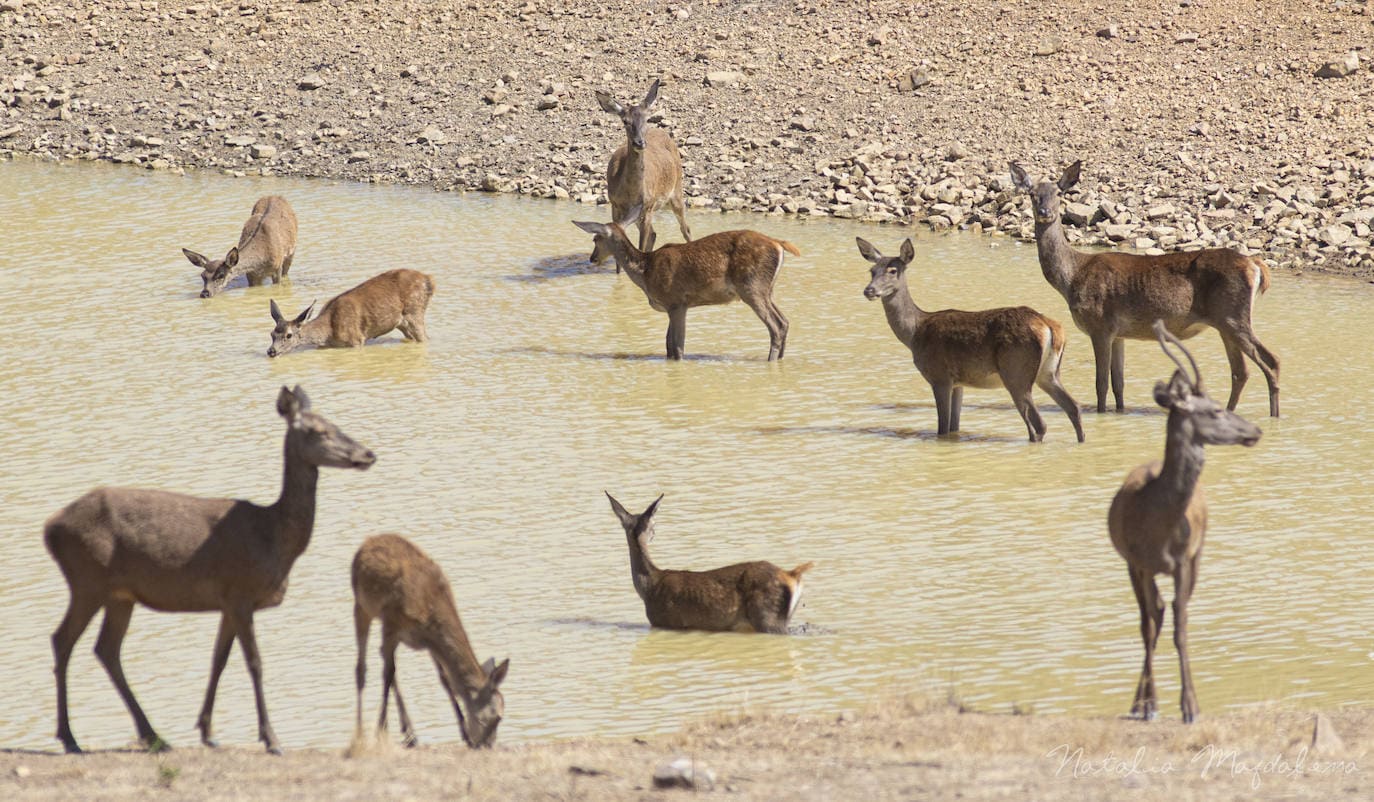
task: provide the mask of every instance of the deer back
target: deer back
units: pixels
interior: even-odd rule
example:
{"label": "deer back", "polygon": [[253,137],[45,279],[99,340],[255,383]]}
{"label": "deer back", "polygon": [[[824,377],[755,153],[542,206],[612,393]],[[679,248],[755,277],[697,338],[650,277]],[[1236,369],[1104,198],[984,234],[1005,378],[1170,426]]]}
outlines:
{"label": "deer back", "polygon": [[1002,387],[999,370],[1007,366],[1026,366],[1037,371],[1048,355],[1055,352],[1056,343],[1062,348],[1063,341],[1062,326],[1029,308],[1022,306],[973,311],[943,310],[926,314],[917,326],[910,346],[916,367],[927,380],[985,388]]}
{"label": "deer back", "polygon": [[279,277],[284,261],[294,252],[297,235],[297,219],[293,209],[283,196],[267,196],[258,200],[249,219],[243,227],[237,247],[239,251],[240,272],[265,277]]}
{"label": "deer back", "polygon": [[779,247],[798,254],[796,247],[754,231],[735,230],[712,234],[689,242],[669,244],[646,254],[642,287],[651,301],[668,308],[675,306],[697,306],[727,303],[738,298],[743,287],[760,292],[771,291],[780,262]]}
{"label": "deer back", "polygon": [[464,656],[469,669],[478,668],[478,662],[466,637],[449,582],[438,565],[421,550],[399,535],[385,534],[368,538],[356,553],[352,566],[352,584],[356,601],[370,616],[382,619],[384,626],[398,634],[403,643],[413,648],[432,649],[445,640]]}
{"label": "deer back", "polygon": [[426,309],[435,288],[434,280],[426,274],[411,269],[397,269],[380,274],[330,300],[316,318],[305,324],[303,330],[312,333],[316,330],[327,333],[324,342],[330,345],[345,345],[356,341],[358,337],[368,339],[381,336],[395,329],[405,316]]}
{"label": "deer back", "polygon": [[653,626],[678,629],[698,629],[714,631],[767,632],[785,631],[788,620],[798,598],[800,572],[810,568],[809,564],[799,569],[796,578],[768,561],[754,561],[701,572],[672,570],[663,571],[649,589],[644,599],[646,614]]}

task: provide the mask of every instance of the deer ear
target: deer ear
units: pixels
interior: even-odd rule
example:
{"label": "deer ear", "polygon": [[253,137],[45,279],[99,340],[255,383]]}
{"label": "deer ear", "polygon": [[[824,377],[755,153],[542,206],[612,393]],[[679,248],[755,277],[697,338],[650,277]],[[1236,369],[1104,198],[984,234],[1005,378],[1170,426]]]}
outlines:
{"label": "deer ear", "polygon": [[489,668],[494,662],[493,658],[488,658],[483,667],[484,671],[487,675],[487,686],[493,691],[497,690],[504,681],[508,672],[509,666],[509,658],[502,661],[499,665]]}
{"label": "deer ear", "polygon": [[574,225],[586,232],[594,235],[609,236],[609,229],[605,224],[587,221],[572,221]]}
{"label": "deer ear", "polygon": [[646,244],[645,253],[654,251],[657,236],[656,231],[651,230]]}
{"label": "deer ear", "polygon": [[657,77],[648,90],[644,99],[640,105],[647,110],[656,102],[661,82]]}
{"label": "deer ear", "polygon": [[856,237],[856,243],[859,251],[865,260],[875,263],[880,262],[883,258],[881,254],[871,243],[860,237]]}
{"label": "deer ear", "polygon": [[312,303],[292,322],[298,326],[304,324],[313,310],[314,306],[317,301],[312,301]]}
{"label": "deer ear", "polygon": [[184,248],[183,247],[182,251],[186,258],[194,265],[204,270],[208,264],[208,260],[202,255]]}
{"label": "deer ear", "polygon": [[610,502],[612,510],[625,528],[630,528],[635,524],[636,517],[623,507],[609,492],[604,491]]}
{"label": "deer ear", "polygon": [[226,255],[224,261],[224,266],[231,268],[237,265],[239,258],[239,251],[237,247],[233,247]]}
{"label": "deer ear", "polygon": [[909,264],[914,258],[914,245],[911,239],[907,238],[903,243],[900,254],[901,260],[904,264]]}
{"label": "deer ear", "polygon": [[598,90],[595,94],[600,107],[606,112],[619,115],[625,111],[624,107],[609,94]]}
{"label": "deer ear", "polygon": [[1157,382],[1154,391],[1154,396],[1157,404],[1166,409],[1172,409],[1186,403],[1192,392],[1191,385],[1187,378],[1181,370],[1176,370],[1168,382]]}
{"label": "deer ear", "polygon": [[273,319],[277,324],[283,323],[285,319],[280,310],[280,309],[275,300],[269,300],[270,308],[270,312]]}
{"label": "deer ear", "polygon": [[1068,190],[1077,184],[1079,180],[1081,171],[1081,160],[1078,160],[1067,167],[1061,176],[1058,182],[1058,186],[1061,192]]}
{"label": "deer ear", "polygon": [[306,412],[310,410],[311,406],[311,401],[301,385],[297,384],[294,388],[293,393],[296,399],[301,412]]}
{"label": "deer ear", "polygon": [[1029,191],[1032,187],[1032,183],[1027,173],[1015,162],[1011,162],[1010,167],[1012,180],[1015,187],[1024,191]]}
{"label": "deer ear", "polygon": [[301,410],[301,406],[298,397],[289,389],[283,384],[277,400],[277,410],[279,414],[290,422],[297,418]]}

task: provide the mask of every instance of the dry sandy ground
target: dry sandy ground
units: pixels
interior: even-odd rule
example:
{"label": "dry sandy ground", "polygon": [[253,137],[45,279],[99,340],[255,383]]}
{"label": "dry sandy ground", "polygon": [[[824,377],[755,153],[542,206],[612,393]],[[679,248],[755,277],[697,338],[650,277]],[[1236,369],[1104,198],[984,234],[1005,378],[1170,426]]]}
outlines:
{"label": "dry sandy ground", "polygon": [[625,741],[593,739],[469,751],[459,745],[381,750],[363,758],[345,758],[341,750],[295,750],[277,759],[252,748],[182,749],[159,755],[131,752],[106,752],[80,756],[0,751],[0,797],[7,799],[341,799],[612,800],[673,799],[693,792],[653,787],[657,766],[680,755],[715,773],[713,796],[744,800],[1120,800],[1369,800],[1374,794],[1374,709],[1332,712],[1327,736],[1313,749],[1314,716],[1303,712],[1264,711],[1205,718],[1188,727],[1173,719],[1147,724],[1125,720],[964,713],[948,705],[894,701],[864,713],[823,720],[771,714],[747,715],[699,723],[677,735]]}

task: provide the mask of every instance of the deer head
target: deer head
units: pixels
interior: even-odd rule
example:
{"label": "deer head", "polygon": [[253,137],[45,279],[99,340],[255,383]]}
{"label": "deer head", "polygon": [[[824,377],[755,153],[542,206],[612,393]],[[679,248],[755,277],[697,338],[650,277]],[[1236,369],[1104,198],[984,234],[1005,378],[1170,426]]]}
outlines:
{"label": "deer head", "polygon": [[[1176,425],[1182,426],[1185,438],[1198,445],[1255,445],[1261,437],[1261,429],[1211,399],[1203,389],[1200,375],[1195,361],[1181,341],[1166,329],[1163,322],[1156,320],[1154,330],[1163,350],[1178,367],[1169,381],[1157,383],[1154,392],[1155,401],[1170,413],[1170,428]],[[1191,378],[1181,361],[1170,349],[1170,344],[1182,352],[1191,366]]]}
{"label": "deer head", "polygon": [[272,344],[266,353],[270,357],[275,357],[295,349],[301,343],[300,330],[313,310],[314,302],[295,318],[288,320],[282,314],[275,300],[270,300],[270,312],[273,318],[275,325],[272,335]]}
{"label": "deer head", "polygon": [[904,274],[914,256],[914,246],[910,237],[903,242],[899,257],[885,257],[869,242],[861,238],[856,238],[856,242],[861,255],[874,266],[870,269],[871,280],[864,291],[864,296],[870,300],[886,298],[899,291],[905,281]]}
{"label": "deer head", "polygon": [[1065,169],[1057,182],[1044,181],[1033,184],[1027,173],[1015,162],[1009,163],[1014,186],[1030,194],[1032,202],[1032,209],[1036,223],[1046,225],[1058,220],[1060,216],[1060,195],[1079,183],[1081,169],[1081,160],[1074,162]]}
{"label": "deer head", "polygon": [[629,146],[636,152],[642,152],[646,147],[645,133],[650,109],[656,101],[661,80],[655,79],[642,102],[632,107],[626,107],[606,92],[598,91],[596,97],[602,109],[607,112],[618,115],[624,124]]}
{"label": "deer head", "polygon": [[227,285],[233,274],[233,268],[238,264],[239,252],[237,247],[232,247],[222,260],[209,260],[201,254],[183,248],[183,253],[192,264],[200,268],[203,287],[200,298],[209,298],[221,292]]}
{"label": "deer head", "polygon": [[[462,724],[462,736],[470,748],[491,748],[495,743],[497,729],[504,715],[504,699],[499,689],[509,669],[509,659],[503,660],[499,666],[495,664],[494,658],[488,658],[480,667],[487,680],[466,699],[468,713],[464,716]],[[450,681],[450,687],[461,688],[461,684]]]}
{"label": "deer head", "polygon": [[287,447],[290,452],[297,455],[310,465],[365,470],[376,462],[374,453],[342,432],[337,426],[320,415],[310,411],[310,400],[298,384],[294,390],[282,386],[277,402],[278,411],[288,424]]}
{"label": "deer head", "polygon": [[608,224],[586,221],[573,221],[574,225],[594,236],[594,247],[591,259],[595,262],[612,255],[623,270],[633,247],[633,243],[625,232],[638,218],[643,208],[642,204],[638,204],[625,212],[622,219]]}

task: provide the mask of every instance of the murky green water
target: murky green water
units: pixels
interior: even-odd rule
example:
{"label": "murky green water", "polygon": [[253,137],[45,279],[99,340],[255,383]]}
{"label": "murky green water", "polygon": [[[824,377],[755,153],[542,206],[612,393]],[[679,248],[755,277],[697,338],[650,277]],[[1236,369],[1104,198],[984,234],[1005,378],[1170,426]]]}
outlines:
{"label": "murky green water", "polygon": [[[933,400],[876,305],[861,298],[868,274],[852,243],[858,233],[893,253],[909,229],[695,213],[693,232],[752,226],[801,247],[779,275],[776,300],[793,323],[785,361],[768,365],[766,329],[742,304],[691,312],[684,363],[663,361],[665,320],[624,276],[585,267],[591,241],[569,219],[606,219],[603,207],[334,183],[157,174],[102,166],[22,163],[0,163],[0,376],[4,405],[0,522],[7,570],[0,574],[0,671],[10,703],[0,715],[0,747],[56,748],[49,637],[65,609],[66,585],[39,537],[44,519],[92,486],[117,483],[272,502],[280,486],[282,425],[273,408],[279,385],[302,383],[323,413],[379,454],[371,472],[326,471],[313,543],[294,570],[286,603],[257,617],[272,720],[285,747],[342,746],[352,733],[354,656],[348,564],[365,536],[391,530],[412,537],[448,571],[478,656],[512,657],[503,740],[662,731],[709,712],[756,706],[811,712],[843,710],[890,691],[952,691],[977,709],[1112,714],[1128,710],[1139,665],[1138,619],[1125,568],[1106,537],[1106,506],[1128,469],[1162,453],[1164,420],[1149,391],[1173,366],[1149,343],[1127,346],[1128,415],[1085,415],[1086,445],[1040,393],[1049,437],[1034,447],[1004,393],[968,390],[960,438],[936,439]],[[1257,310],[1257,332],[1283,360],[1283,420],[1267,420],[1263,381],[1256,371],[1239,409],[1266,430],[1257,448],[1212,449],[1204,476],[1212,505],[1209,538],[1190,618],[1193,667],[1203,714],[1276,699],[1318,708],[1374,701],[1369,467],[1374,441],[1362,411],[1374,388],[1366,352],[1350,338],[1374,322],[1374,290],[1362,283],[1279,274]],[[815,634],[787,638],[650,632],[631,584],[623,535],[601,492],[607,489],[636,511],[665,492],[653,554],[664,567],[707,568],[745,559],[816,563],[795,621]],[[1091,349],[1038,271],[1033,247],[960,234],[918,237],[912,291],[926,308],[1030,304],[1071,330],[1063,381],[1082,404],[1093,402]],[[396,333],[360,351],[312,351],[268,361],[270,297],[291,313],[395,266],[422,269],[437,278],[427,345],[404,344]],[[192,745],[218,616],[137,611],[123,652],[130,681],[156,727],[176,745]],[[288,196],[300,219],[300,243],[288,283],[197,299],[200,283],[181,246],[219,256],[233,241],[255,198],[272,192]],[[119,747],[134,738],[132,723],[93,654],[94,625],[72,659],[73,729],[86,748]],[[406,651],[399,667],[422,740],[453,743],[460,737],[426,658]],[[237,649],[222,683],[215,728],[225,743],[252,743],[256,734],[249,681]],[[1191,341],[1214,394],[1230,384],[1220,340],[1209,333]],[[1176,716],[1177,668],[1167,637],[1157,662],[1163,710]],[[380,668],[374,655],[366,718],[375,716]]]}

